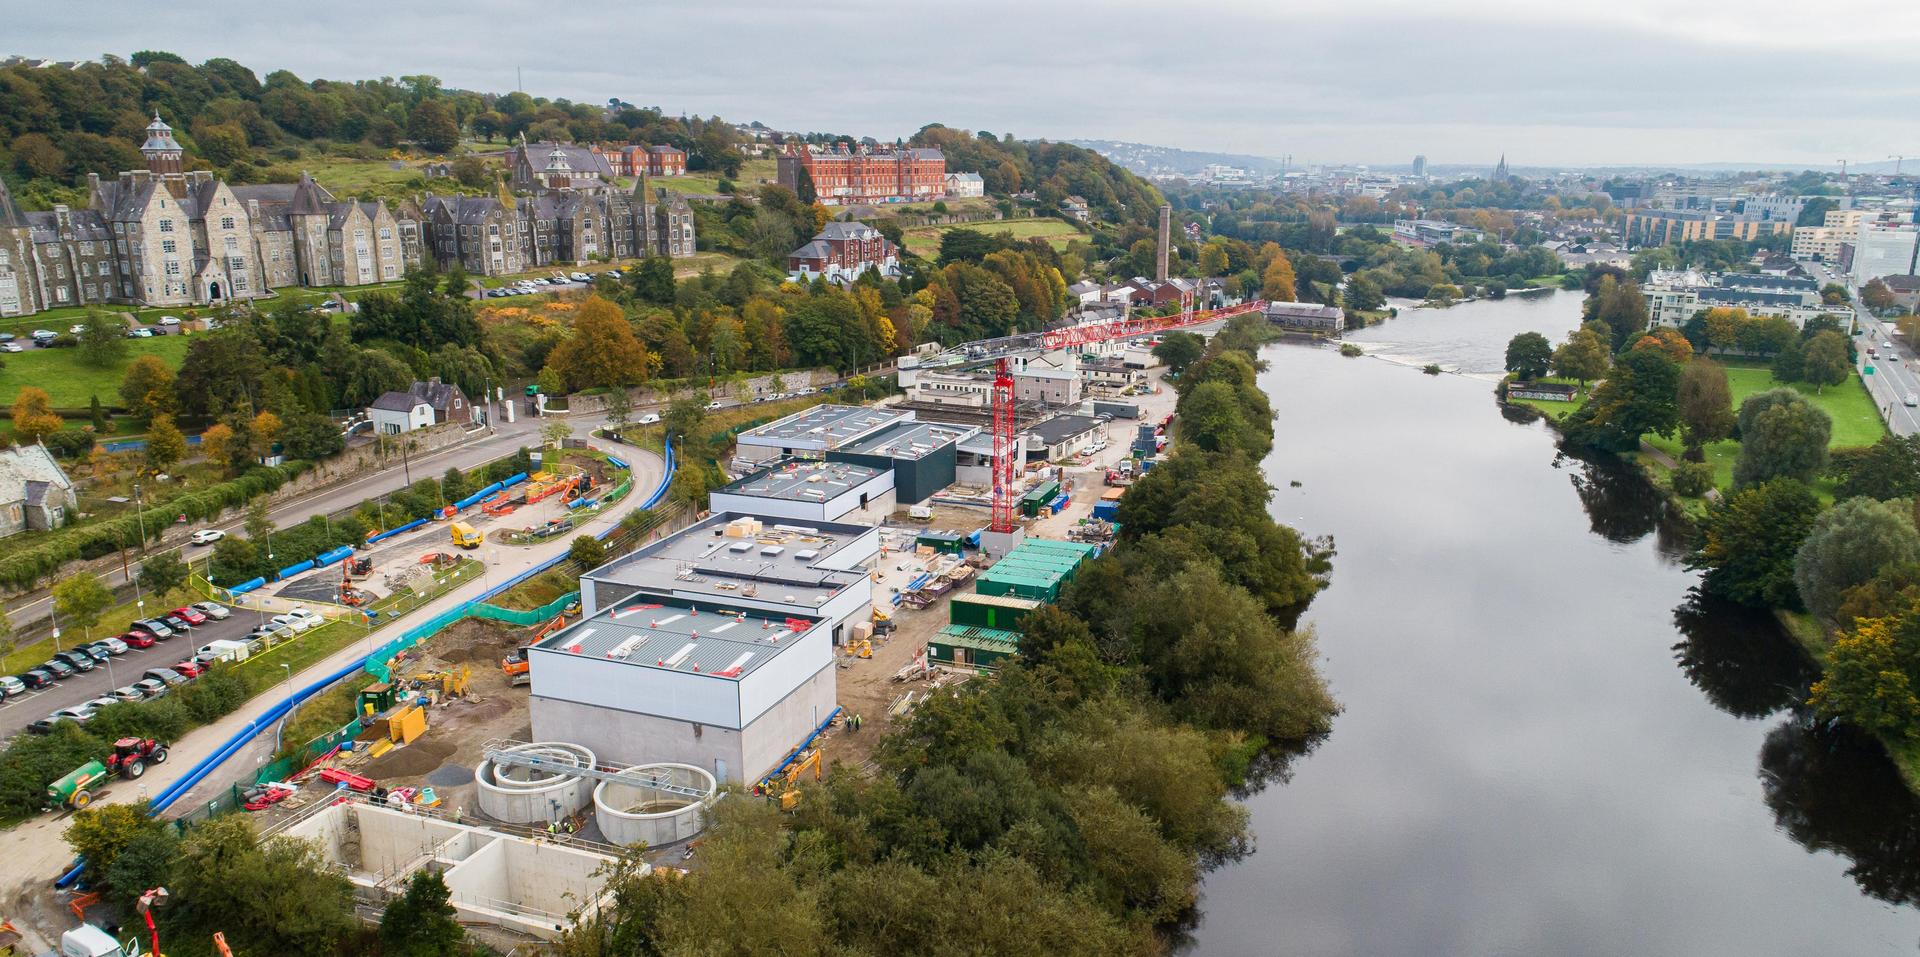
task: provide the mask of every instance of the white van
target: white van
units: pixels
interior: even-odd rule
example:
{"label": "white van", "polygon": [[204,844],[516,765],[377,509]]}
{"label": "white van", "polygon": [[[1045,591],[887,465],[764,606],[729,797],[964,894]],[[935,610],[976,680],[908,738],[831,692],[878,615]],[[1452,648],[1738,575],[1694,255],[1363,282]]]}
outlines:
{"label": "white van", "polygon": [[251,644],[243,641],[229,640],[217,640],[199,648],[196,657],[204,656],[209,660],[236,662],[244,660],[251,655]]}
{"label": "white van", "polygon": [[126,952],[115,939],[97,926],[90,924],[83,924],[62,934],[59,953],[63,957],[124,957]]}

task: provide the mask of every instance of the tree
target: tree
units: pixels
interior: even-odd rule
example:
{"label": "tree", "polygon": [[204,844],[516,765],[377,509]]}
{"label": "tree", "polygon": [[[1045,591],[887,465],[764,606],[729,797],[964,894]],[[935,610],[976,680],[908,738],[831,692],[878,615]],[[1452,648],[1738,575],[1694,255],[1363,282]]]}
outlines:
{"label": "tree", "polygon": [[1606,380],[1594,390],[1587,403],[1565,420],[1568,437],[1574,442],[1607,451],[1620,452],[1636,449],[1643,434],[1669,435],[1679,423],[1677,392],[1679,368],[1659,350],[1632,350],[1621,356]]}
{"label": "tree", "polygon": [[1791,400],[1769,402],[1749,417],[1746,406],[1759,396],[1750,398],[1742,407],[1741,450],[1733,470],[1736,487],[1765,482],[1777,477],[1789,477],[1810,483],[1826,465],[1832,424],[1828,414],[1793,392]]}
{"label": "tree", "polygon": [[1670,478],[1670,485],[1675,493],[1684,497],[1696,498],[1704,495],[1714,484],[1714,469],[1705,462],[1693,461],[1685,461],[1672,471]]}
{"label": "tree", "polygon": [[1910,739],[1920,725],[1920,643],[1920,608],[1909,606],[1898,616],[1859,620],[1850,624],[1834,641],[1828,652],[1824,674],[1812,687],[1809,700],[1821,715],[1842,719],[1871,732]]}
{"label": "tree", "polygon": [[1677,399],[1681,421],[1686,430],[1686,443],[1690,449],[1698,449],[1707,444],[1727,438],[1732,432],[1735,422],[1728,379],[1723,366],[1704,358],[1687,363],[1681,372],[1677,388]]}
{"label": "tree", "polygon": [[1159,344],[1155,345],[1152,351],[1153,356],[1167,366],[1169,374],[1176,376],[1205,353],[1206,347],[1205,340],[1197,334],[1181,331],[1174,331],[1165,334]]}
{"label": "tree", "polygon": [[450,903],[450,891],[439,871],[424,867],[412,874],[401,897],[389,903],[381,919],[379,933],[382,957],[457,957],[466,934],[457,917],[457,911]]}
{"label": "tree", "polygon": [[459,128],[451,110],[438,99],[426,99],[414,106],[408,118],[408,135],[422,148],[435,153],[447,153],[459,144]]}
{"label": "tree", "polygon": [[1864,285],[1860,292],[1862,304],[1871,310],[1878,312],[1893,308],[1896,304],[1895,295],[1888,285],[1881,278],[1874,278]]}
{"label": "tree", "polygon": [[466,476],[457,466],[450,466],[443,475],[440,484],[442,498],[449,502],[456,502],[466,497],[473,489]]}
{"label": "tree", "polygon": [[1551,369],[1559,375],[1577,380],[1583,390],[1587,383],[1606,375],[1610,362],[1610,353],[1603,336],[1584,328],[1574,332],[1565,343],[1554,352],[1551,358]]}
{"label": "tree", "polygon": [[705,393],[697,393],[673,400],[663,418],[663,428],[667,437],[683,439],[700,434],[706,417],[705,405],[711,400]]}
{"label": "tree", "polygon": [[52,411],[48,393],[43,389],[32,386],[25,386],[18,393],[12,408],[13,433],[17,440],[29,443],[37,442],[46,436],[64,428],[64,420]]}
{"label": "tree", "polygon": [[1532,381],[1547,374],[1552,360],[1553,349],[1547,338],[1536,332],[1517,333],[1508,343],[1505,356],[1505,369],[1522,380]]}
{"label": "tree", "polygon": [[243,523],[243,527],[249,541],[262,542],[277,528],[271,519],[269,502],[266,495],[260,495],[251,500],[248,505]]}
{"label": "tree", "polygon": [[1450,283],[1441,283],[1430,286],[1426,293],[1425,300],[1429,305],[1442,308],[1449,307],[1457,302],[1464,294],[1459,287]]}
{"label": "tree", "polygon": [[95,574],[83,571],[62,579],[52,590],[55,611],[69,628],[89,629],[99,622],[101,614],[112,605],[112,593]]}
{"label": "tree", "polygon": [[110,425],[110,420],[97,394],[92,394],[89,400],[89,420],[94,433],[103,435],[107,433]]}
{"label": "tree", "polygon": [[1810,487],[1794,479],[1778,479],[1741,489],[1710,507],[1701,524],[1700,544],[1686,560],[1687,566],[1704,572],[1702,582],[1709,591],[1739,603],[1757,607],[1793,608],[1799,606],[1799,593],[1794,580],[1795,558],[1822,506]]}
{"label": "tree", "polygon": [[98,804],[75,813],[61,836],[75,853],[85,859],[89,884],[98,887],[106,883],[106,877],[122,852],[143,835],[166,832],[168,825],[149,815],[144,803],[134,804]]}
{"label": "tree", "polygon": [[580,535],[573,539],[569,548],[569,557],[579,569],[586,570],[596,568],[605,563],[607,558],[606,546],[599,540],[590,535]]}
{"label": "tree", "polygon": [[1887,435],[1866,449],[1839,450],[1831,455],[1830,472],[1836,473],[1840,481],[1834,493],[1837,500],[1862,496],[1883,501],[1920,495],[1920,436],[1902,437]]}
{"label": "tree", "polygon": [[1379,285],[1366,276],[1356,274],[1348,279],[1343,295],[1343,303],[1349,311],[1377,311],[1385,305],[1385,297]]}
{"label": "tree", "polygon": [[1297,299],[1295,270],[1285,252],[1276,247],[1271,252],[1271,258],[1262,273],[1262,297],[1268,300],[1291,302]]}
{"label": "tree", "polygon": [[1637,284],[1630,280],[1617,280],[1614,276],[1606,275],[1601,277],[1595,290],[1583,306],[1584,319],[1603,321],[1611,333],[1610,349],[1620,351],[1630,342],[1637,340],[1648,325],[1648,313],[1645,300]]}
{"label": "tree", "polygon": [[1802,378],[1816,386],[1816,392],[1821,392],[1826,385],[1837,385],[1846,381],[1852,372],[1852,364],[1848,355],[1846,338],[1838,332],[1826,331],[1817,334],[1805,344],[1802,368]]}
{"label": "tree", "polygon": [[206,820],[189,831],[182,842],[180,860],[167,886],[172,894],[166,918],[207,934],[220,930],[236,953],[285,955],[289,957],[332,957],[356,923],[352,906],[353,888],[347,877],[329,865],[313,843],[281,837],[260,842],[245,815]]}
{"label": "tree", "polygon": [[1838,305],[1845,304],[1851,301],[1851,295],[1843,284],[1830,282],[1821,288],[1821,294],[1823,305]]}
{"label": "tree", "polygon": [[625,387],[611,389],[607,395],[606,409],[609,423],[616,433],[625,427],[630,420],[632,408],[632,398],[630,393]]}
{"label": "tree", "polygon": [[562,419],[556,419],[541,428],[541,434],[544,442],[556,448],[561,448],[567,440],[572,437],[572,427],[570,423]]}
{"label": "tree", "polygon": [[1831,621],[1847,590],[1872,580],[1885,566],[1920,560],[1920,534],[1915,531],[1911,511],[1902,505],[1859,498],[1842,501],[1819,516],[1795,555],[1794,580],[1803,605],[1822,620]]}
{"label": "tree", "polygon": [[79,353],[83,362],[97,368],[113,366],[126,352],[125,326],[101,312],[91,310],[82,322],[78,338]]}
{"label": "tree", "polygon": [[658,360],[650,355],[617,305],[594,294],[586,300],[576,314],[571,333],[549,355],[546,367],[558,370],[571,392],[604,387],[623,388],[644,382],[658,367]]}
{"label": "tree", "polygon": [[[338,453],[345,448],[345,439],[339,427],[327,416],[319,413],[301,413],[290,416],[280,433],[283,450],[289,458],[310,461],[316,461]],[[206,439],[203,432],[203,446]]]}
{"label": "tree", "polygon": [[155,472],[165,472],[184,458],[188,449],[185,438],[168,415],[155,417],[149,427],[145,452],[145,460],[148,468]]}
{"label": "tree", "polygon": [[676,297],[676,284],[671,260],[664,256],[649,256],[641,261],[628,275],[636,301],[657,305],[672,305]]}
{"label": "tree", "polygon": [[142,586],[154,597],[162,598],[187,584],[190,570],[175,551],[153,553],[143,559],[139,580]]}
{"label": "tree", "polygon": [[1693,348],[1691,342],[1678,330],[1671,328],[1659,328],[1644,334],[1632,345],[1636,349],[1656,349],[1662,352],[1675,362],[1684,365],[1693,358]]}

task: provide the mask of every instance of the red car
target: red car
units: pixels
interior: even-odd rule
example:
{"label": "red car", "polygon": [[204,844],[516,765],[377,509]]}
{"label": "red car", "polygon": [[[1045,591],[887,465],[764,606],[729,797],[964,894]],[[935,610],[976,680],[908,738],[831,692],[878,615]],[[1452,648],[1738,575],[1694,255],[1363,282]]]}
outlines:
{"label": "red car", "polygon": [[205,666],[191,660],[187,660],[169,666],[184,677],[191,678],[197,677],[205,671]]}
{"label": "red car", "polygon": [[198,627],[209,620],[205,614],[189,606],[175,609],[170,613],[187,621],[191,625]]}
{"label": "red car", "polygon": [[153,647],[157,641],[152,635],[141,631],[131,631],[117,637],[131,648],[142,649]]}

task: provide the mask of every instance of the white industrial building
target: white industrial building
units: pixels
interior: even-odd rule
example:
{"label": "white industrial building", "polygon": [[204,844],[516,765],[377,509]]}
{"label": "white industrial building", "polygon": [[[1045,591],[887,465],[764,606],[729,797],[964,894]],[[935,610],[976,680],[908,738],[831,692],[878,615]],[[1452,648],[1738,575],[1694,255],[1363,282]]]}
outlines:
{"label": "white industrial building", "polygon": [[777,459],[709,494],[711,511],[757,515],[773,520],[786,520],[813,523],[845,520],[883,522],[896,508],[893,471],[847,462],[800,459]]}
{"label": "white industrial building", "polygon": [[1863,284],[1875,278],[1897,275],[1912,275],[1916,273],[1916,240],[1920,235],[1920,227],[1910,224],[1891,224],[1862,222],[1855,236],[1852,260],[1851,276],[1856,283]]}
{"label": "white industrial building", "polygon": [[806,409],[742,433],[737,438],[737,458],[750,463],[762,463],[780,458],[798,455],[817,457],[896,423],[914,419],[911,412],[881,408],[825,404]]}

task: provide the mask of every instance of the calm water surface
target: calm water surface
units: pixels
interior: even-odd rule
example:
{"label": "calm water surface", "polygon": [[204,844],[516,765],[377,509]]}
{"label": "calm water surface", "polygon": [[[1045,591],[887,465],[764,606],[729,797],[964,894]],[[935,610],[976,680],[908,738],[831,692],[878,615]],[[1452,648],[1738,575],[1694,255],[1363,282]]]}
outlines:
{"label": "calm water surface", "polygon": [[1689,598],[1696,577],[1676,563],[1687,542],[1655,495],[1629,471],[1562,455],[1545,426],[1504,418],[1480,375],[1425,376],[1406,365],[1432,361],[1469,374],[1498,374],[1508,337],[1531,328],[1558,340],[1578,323],[1578,294],[1556,294],[1415,312],[1353,336],[1377,357],[1347,360],[1328,348],[1269,346],[1263,382],[1278,413],[1276,449],[1267,464],[1276,516],[1310,534],[1334,534],[1339,549],[1333,585],[1308,612],[1343,712],[1326,741],[1291,766],[1292,780],[1246,797],[1259,838],[1258,853],[1209,875],[1190,953],[1338,955],[1779,955],[1916,953],[1920,940],[1920,815],[1875,747],[1842,730],[1820,728],[1796,710],[1809,675],[1769,619]]}

